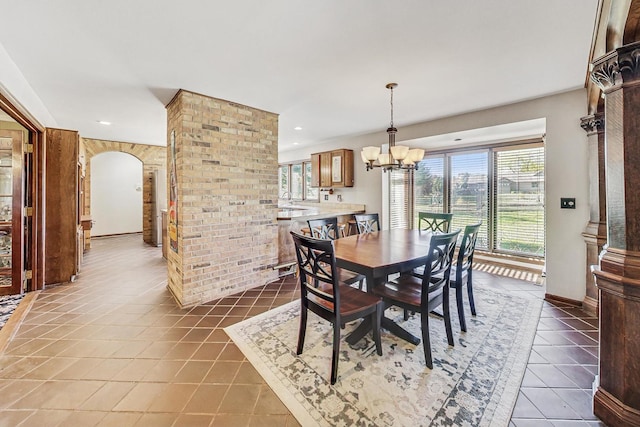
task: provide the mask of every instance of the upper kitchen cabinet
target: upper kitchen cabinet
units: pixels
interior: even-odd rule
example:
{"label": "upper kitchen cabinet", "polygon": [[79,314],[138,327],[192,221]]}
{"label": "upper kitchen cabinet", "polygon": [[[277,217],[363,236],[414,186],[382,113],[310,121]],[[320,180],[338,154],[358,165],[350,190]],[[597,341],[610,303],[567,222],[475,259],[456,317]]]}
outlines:
{"label": "upper kitchen cabinet", "polygon": [[340,149],[328,152],[316,153],[311,155],[312,170],[311,183],[312,187],[319,187],[323,188],[336,187],[353,187],[354,183],[353,161],[353,150]]}

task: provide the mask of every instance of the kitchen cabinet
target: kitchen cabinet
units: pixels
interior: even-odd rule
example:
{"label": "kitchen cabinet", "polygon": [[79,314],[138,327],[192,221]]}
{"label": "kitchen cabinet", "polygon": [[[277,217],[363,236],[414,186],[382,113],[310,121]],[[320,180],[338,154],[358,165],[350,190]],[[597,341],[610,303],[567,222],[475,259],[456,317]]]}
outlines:
{"label": "kitchen cabinet", "polygon": [[327,152],[315,153],[311,155],[312,172],[311,179],[311,186],[323,188],[340,187],[351,187],[354,185],[353,158],[353,150],[340,149]]}

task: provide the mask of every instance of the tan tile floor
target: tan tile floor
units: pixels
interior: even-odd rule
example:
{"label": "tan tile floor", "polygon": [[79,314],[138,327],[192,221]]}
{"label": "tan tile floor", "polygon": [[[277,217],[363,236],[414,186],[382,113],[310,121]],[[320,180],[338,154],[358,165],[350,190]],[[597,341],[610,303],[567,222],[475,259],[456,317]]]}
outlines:
{"label": "tan tile floor", "polygon": [[[179,310],[165,288],[166,266],[159,249],[143,244],[139,235],[94,239],[77,281],[45,290],[39,294],[0,360],[0,426],[295,426],[297,422],[221,328],[298,298],[296,284],[291,277],[191,309]],[[602,425],[588,412],[590,397],[588,393],[597,361],[597,322],[578,310],[545,304],[537,336],[511,424],[518,427],[543,425],[556,426]],[[496,288],[542,295],[542,287],[522,285],[521,281],[479,272],[475,280]],[[567,381],[559,385],[556,369],[564,373]]]}

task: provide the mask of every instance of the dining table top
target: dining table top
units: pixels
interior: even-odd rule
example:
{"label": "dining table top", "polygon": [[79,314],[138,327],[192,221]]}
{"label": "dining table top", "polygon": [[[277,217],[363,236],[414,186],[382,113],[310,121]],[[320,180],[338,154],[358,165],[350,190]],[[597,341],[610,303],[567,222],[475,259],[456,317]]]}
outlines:
{"label": "dining table top", "polygon": [[[389,275],[406,272],[425,264],[429,249],[432,232],[426,231],[403,229],[394,229],[354,235],[334,240],[334,250],[337,266],[343,268],[366,275],[367,292],[371,292],[372,287],[380,285],[386,281]],[[420,342],[420,338],[413,335],[388,318],[383,315],[381,321],[382,327],[401,338],[416,345]],[[372,323],[366,319],[347,337],[347,342],[353,345],[372,329]]]}
{"label": "dining table top", "polygon": [[362,271],[362,269],[383,270],[402,268],[403,264],[419,262],[427,257],[432,231],[427,231],[404,229],[393,229],[349,236],[335,240],[334,245],[336,257],[339,266],[351,269],[355,266],[359,266],[356,271]]}

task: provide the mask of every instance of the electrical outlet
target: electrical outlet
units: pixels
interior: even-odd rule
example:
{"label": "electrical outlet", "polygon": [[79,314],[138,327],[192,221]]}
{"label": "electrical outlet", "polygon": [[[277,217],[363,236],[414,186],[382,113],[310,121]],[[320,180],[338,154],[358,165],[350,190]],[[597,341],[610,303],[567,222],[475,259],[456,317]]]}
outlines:
{"label": "electrical outlet", "polygon": [[575,209],[576,205],[575,198],[561,198],[561,209]]}

